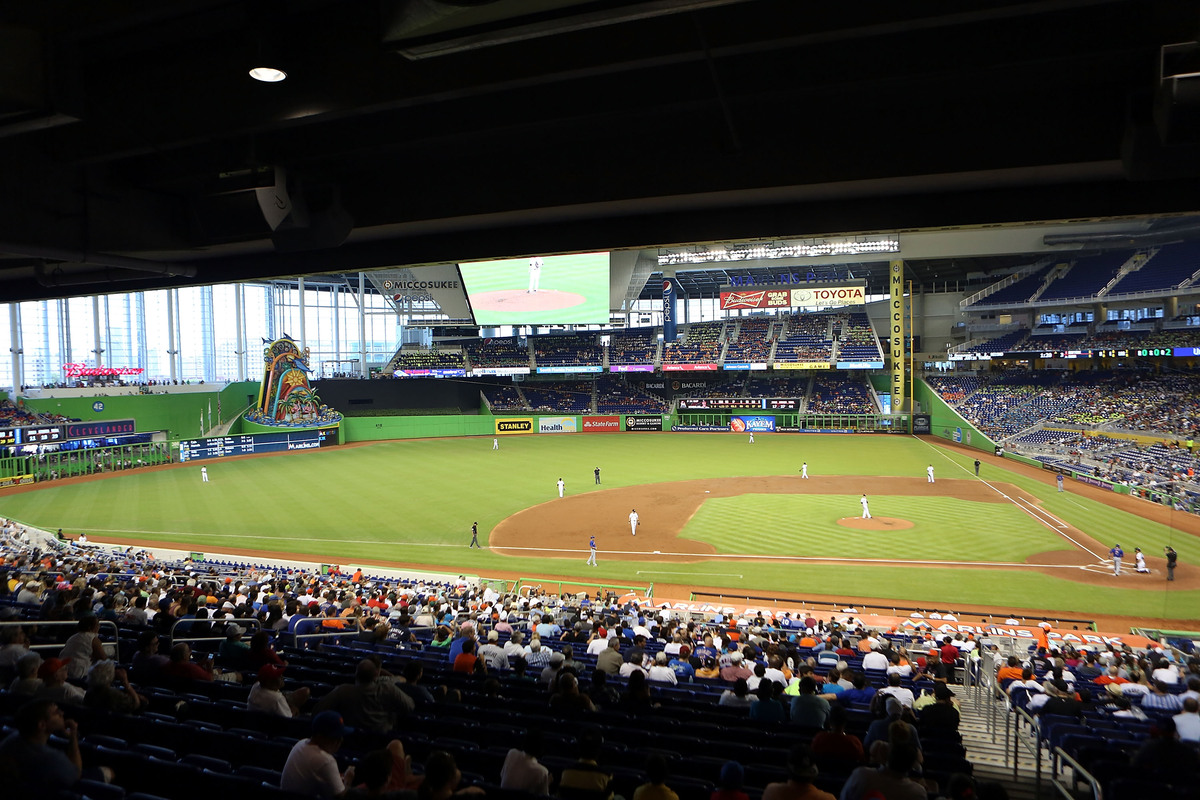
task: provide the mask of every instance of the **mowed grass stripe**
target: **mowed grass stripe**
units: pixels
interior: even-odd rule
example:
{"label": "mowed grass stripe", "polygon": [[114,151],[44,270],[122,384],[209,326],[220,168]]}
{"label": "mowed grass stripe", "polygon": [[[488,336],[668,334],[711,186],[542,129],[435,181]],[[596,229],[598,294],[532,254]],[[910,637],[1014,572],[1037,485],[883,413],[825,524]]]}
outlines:
{"label": "mowed grass stripe", "polygon": [[870,496],[872,515],[903,519],[914,523],[910,529],[868,531],[839,526],[838,519],[862,516],[858,495],[746,495],[707,500],[685,529],[684,536],[711,543],[722,552],[761,553],[822,557],[859,556],[875,558],[1018,562],[1037,552],[1070,548],[1070,544],[1011,504],[997,506],[952,498],[888,496]]}

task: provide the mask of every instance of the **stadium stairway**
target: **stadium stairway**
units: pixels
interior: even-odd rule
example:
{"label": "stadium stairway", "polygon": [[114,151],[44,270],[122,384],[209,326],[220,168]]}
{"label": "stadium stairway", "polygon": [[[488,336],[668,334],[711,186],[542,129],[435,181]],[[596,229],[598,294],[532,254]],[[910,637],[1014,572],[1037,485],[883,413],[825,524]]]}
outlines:
{"label": "stadium stairway", "polygon": [[[966,751],[966,756],[973,764],[973,774],[977,781],[999,782],[1007,788],[1010,800],[1034,800],[1037,796],[1034,766],[1031,757],[1022,750],[1018,775],[1014,780],[1010,754],[1006,757],[1002,714],[997,716],[998,729],[995,741],[989,730],[987,701],[981,697],[978,706],[973,692],[969,693],[957,685],[954,690],[959,693],[960,731]],[[1043,795],[1050,796],[1054,791],[1044,774],[1043,779]]]}

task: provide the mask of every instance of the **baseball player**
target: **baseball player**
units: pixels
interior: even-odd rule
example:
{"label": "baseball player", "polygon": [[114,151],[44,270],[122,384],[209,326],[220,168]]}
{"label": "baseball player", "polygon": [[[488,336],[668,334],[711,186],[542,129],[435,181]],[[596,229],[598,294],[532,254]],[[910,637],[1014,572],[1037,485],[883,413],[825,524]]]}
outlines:
{"label": "baseball player", "polygon": [[1140,547],[1136,547],[1135,552],[1136,572],[1141,573],[1149,573],[1150,571],[1146,565],[1145,561],[1145,557]]}
{"label": "baseball player", "polygon": [[927,474],[927,482],[933,484],[931,483],[935,483],[934,468],[931,463],[927,468],[926,472]]}
{"label": "baseball player", "polygon": [[1113,548],[1110,551],[1110,556],[1112,557],[1114,566],[1114,575],[1119,577],[1121,570],[1121,566],[1124,553],[1119,544],[1115,544]]}
{"label": "baseball player", "polygon": [[601,481],[600,468],[596,467],[594,470],[595,485],[601,485]]}
{"label": "baseball player", "polygon": [[871,519],[872,516],[869,510],[869,506],[867,496],[863,494],[860,501],[862,508],[862,519]]}
{"label": "baseball player", "polygon": [[560,477],[557,482],[558,495],[561,499],[564,495],[565,483],[562,477]]}
{"label": "baseball player", "polygon": [[749,431],[749,444],[753,444],[754,442],[754,434],[752,430],[750,433]]}
{"label": "baseball player", "polygon": [[543,260],[539,257],[530,258],[529,265],[529,277],[527,293],[537,293],[540,280],[540,274],[543,264]]}
{"label": "baseball player", "polygon": [[481,546],[478,542],[477,535],[477,522],[473,522],[471,529],[472,531],[472,539],[469,547],[476,547],[481,548]]}
{"label": "baseball player", "polygon": [[806,462],[802,462],[801,475],[802,479],[808,479],[807,464]]}
{"label": "baseball player", "polygon": [[202,467],[201,472],[202,482],[209,482],[209,479],[206,467]]}
{"label": "baseball player", "polygon": [[497,450],[499,449],[498,438],[499,437],[495,437],[493,441],[493,450]]}
{"label": "baseball player", "polygon": [[1057,491],[1061,494],[1064,490],[1064,477],[1061,473],[1057,477]]}
{"label": "baseball player", "polygon": [[978,477],[980,473],[980,469],[981,463],[979,459],[974,460],[974,468],[976,476]]}
{"label": "baseball player", "polygon": [[629,515],[629,520],[631,527],[631,532],[633,536],[636,536],[636,532],[639,522],[639,515],[634,508]]}
{"label": "baseball player", "polygon": [[590,538],[589,546],[590,550],[590,554],[586,564],[594,566],[597,566],[596,555],[597,555],[595,537],[593,533]]}

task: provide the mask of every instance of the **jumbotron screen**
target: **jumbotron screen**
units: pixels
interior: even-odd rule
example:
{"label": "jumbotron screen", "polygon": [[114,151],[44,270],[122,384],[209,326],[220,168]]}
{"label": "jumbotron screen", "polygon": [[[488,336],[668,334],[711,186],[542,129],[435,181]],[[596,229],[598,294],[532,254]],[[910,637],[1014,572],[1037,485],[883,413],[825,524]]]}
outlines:
{"label": "jumbotron screen", "polygon": [[606,324],[609,320],[609,252],[601,252],[462,263],[458,266],[475,321],[479,326],[569,324]]}

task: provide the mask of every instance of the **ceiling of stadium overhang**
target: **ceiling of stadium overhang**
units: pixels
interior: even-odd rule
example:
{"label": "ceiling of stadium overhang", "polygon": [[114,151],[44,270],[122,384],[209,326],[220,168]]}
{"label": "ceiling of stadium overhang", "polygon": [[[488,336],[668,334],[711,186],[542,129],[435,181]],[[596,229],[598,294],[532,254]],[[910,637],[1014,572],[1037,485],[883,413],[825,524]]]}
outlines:
{"label": "ceiling of stadium overhang", "polygon": [[[1200,209],[1200,126],[1186,74],[1197,71],[1186,44],[1200,37],[1200,7],[1185,0],[1054,0],[1038,3],[799,3],[792,0],[268,0],[107,0],[67,3],[19,0],[0,7],[0,286],[3,301],[527,254],[932,228],[978,231],[1032,221],[1118,220],[1117,236],[1191,227],[1181,216]],[[1010,268],[1020,260],[968,249],[912,262],[917,280],[943,281]],[[273,185],[279,175],[300,213],[272,232],[252,190]],[[288,71],[283,83],[254,83],[246,70],[265,57]]]}

